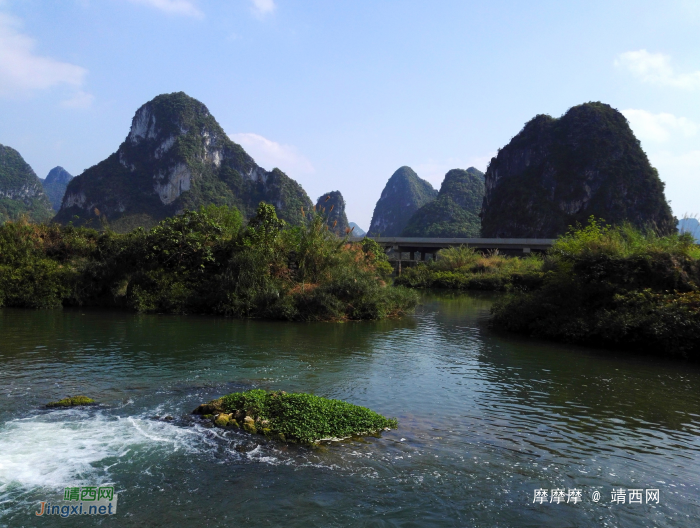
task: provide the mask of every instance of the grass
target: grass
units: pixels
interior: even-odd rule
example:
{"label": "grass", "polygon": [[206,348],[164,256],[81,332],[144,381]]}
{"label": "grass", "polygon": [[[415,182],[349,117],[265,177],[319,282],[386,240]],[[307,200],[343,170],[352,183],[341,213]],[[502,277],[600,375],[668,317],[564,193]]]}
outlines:
{"label": "grass", "polygon": [[325,398],[305,393],[288,393],[281,391],[267,391],[259,389],[243,392],[233,393],[199,407],[194,413],[212,415],[215,424],[222,427],[230,426],[241,427],[249,432],[261,434],[284,441],[308,444],[316,443],[322,440],[337,439],[378,433],[386,428],[396,428],[398,424],[397,420],[385,417],[369,409],[339,400]]}
{"label": "grass", "polygon": [[66,407],[87,405],[94,404],[95,400],[91,398],[84,396],[70,396],[57,401],[48,403],[46,406],[49,407]]}

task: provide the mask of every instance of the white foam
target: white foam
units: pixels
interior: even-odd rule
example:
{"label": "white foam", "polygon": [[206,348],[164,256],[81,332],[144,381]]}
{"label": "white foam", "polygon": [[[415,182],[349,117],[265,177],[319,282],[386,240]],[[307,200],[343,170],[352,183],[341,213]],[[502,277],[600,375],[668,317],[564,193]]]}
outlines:
{"label": "white foam", "polygon": [[18,486],[27,489],[38,487],[58,489],[70,485],[88,484],[99,477],[103,478],[111,466],[127,455],[131,456],[156,449],[164,453],[184,450],[188,452],[198,450],[204,438],[199,431],[141,417],[129,417],[125,419],[110,417],[99,411],[71,410],[61,410],[42,415],[9,421],[0,427],[0,492]]}

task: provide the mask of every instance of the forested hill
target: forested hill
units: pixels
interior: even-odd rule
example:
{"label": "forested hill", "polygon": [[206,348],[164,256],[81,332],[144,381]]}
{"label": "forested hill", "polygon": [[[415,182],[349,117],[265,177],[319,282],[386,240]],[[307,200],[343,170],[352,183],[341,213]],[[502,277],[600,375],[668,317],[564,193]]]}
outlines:
{"label": "forested hill", "polygon": [[370,227],[368,232],[368,236],[400,236],[414,212],[427,203],[436,198],[437,192],[430,183],[422,179],[409,167],[403,166],[396,171],[389,179],[375,207]]}
{"label": "forested hill", "polygon": [[594,216],[612,224],[628,222],[637,227],[651,226],[661,233],[675,232],[676,223],[664,194],[664,186],[633,133],[625,117],[607,104],[595,102],[573,107],[558,119],[545,115],[536,116],[492,159],[486,172],[485,193],[482,210],[482,235],[486,237],[553,238],[566,232],[570,226]]}
{"label": "forested hill", "polygon": [[402,236],[411,237],[464,238],[475,238],[480,236],[481,226],[479,215],[484,195],[484,174],[473,166],[466,170],[456,169],[449,171],[446,175],[436,199],[426,204],[415,212],[402,232]]}
{"label": "forested hill", "polygon": [[40,222],[50,220],[54,213],[49,200],[43,189],[41,181],[19,153],[11,147],[0,145],[0,224],[24,216],[33,221]]}
{"label": "forested hill", "polygon": [[308,211],[313,204],[301,186],[277,168],[268,171],[258,166],[242,147],[231,140],[204,104],[182,92],[158,95],[139,108],[133,118],[129,134],[115,153],[75,178],[69,183],[56,221],[63,223],[72,222],[77,225],[99,225],[106,221],[112,229],[123,232],[138,226],[150,227],[161,219],[210,204],[235,206],[247,217],[252,216],[259,202],[263,201],[274,205],[280,218],[297,225],[302,219],[302,207]]}

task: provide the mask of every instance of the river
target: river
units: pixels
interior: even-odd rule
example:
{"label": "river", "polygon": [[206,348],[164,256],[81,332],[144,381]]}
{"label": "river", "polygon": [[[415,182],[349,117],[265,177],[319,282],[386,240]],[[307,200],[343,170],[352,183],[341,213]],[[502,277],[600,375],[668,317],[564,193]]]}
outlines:
{"label": "river", "polygon": [[[643,358],[496,334],[486,326],[494,295],[428,295],[413,317],[379,322],[305,324],[85,310],[0,310],[0,526],[274,526],[683,527],[699,526],[700,510],[700,368],[680,362]],[[399,428],[375,437],[345,441],[315,448],[278,444],[240,432],[209,428],[189,415],[197,405],[226,393],[254,387],[309,392],[362,405],[399,420]],[[112,485],[119,494],[117,514],[104,517],[36,517],[41,501],[62,501],[64,486]],[[93,396],[101,405],[65,410],[46,410],[44,403],[77,393]],[[551,489],[581,491],[581,500],[551,499]],[[642,489],[642,503],[629,503],[629,490]],[[535,501],[535,490],[548,490],[548,499]],[[646,498],[646,490],[659,490],[658,501]]]}

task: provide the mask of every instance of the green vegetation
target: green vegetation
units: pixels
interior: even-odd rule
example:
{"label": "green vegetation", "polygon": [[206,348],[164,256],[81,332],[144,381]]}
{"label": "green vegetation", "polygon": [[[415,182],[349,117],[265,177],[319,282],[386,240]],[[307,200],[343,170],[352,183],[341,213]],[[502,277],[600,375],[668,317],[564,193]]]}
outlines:
{"label": "green vegetation", "polygon": [[25,217],[32,221],[41,222],[50,220],[54,214],[49,199],[45,194],[40,180],[18,152],[12,148],[0,145],[0,224],[8,221],[12,221]]}
{"label": "green vegetation", "polygon": [[253,434],[258,433],[283,441],[310,444],[324,440],[337,439],[378,433],[387,428],[394,428],[398,426],[397,420],[387,418],[368,409],[339,400],[329,399],[303,393],[287,393],[283,391],[268,391],[257,389],[244,392],[232,393],[210,403],[201,405],[193,412],[212,418],[215,425],[222,427],[240,427]]}
{"label": "green vegetation", "polygon": [[660,236],[652,231],[643,232],[629,225],[612,227],[591,219],[585,227],[579,226],[558,240],[550,251],[543,267],[545,273],[541,288],[534,291],[514,294],[497,303],[494,309],[493,324],[499,328],[568,342],[625,349],[635,352],[700,359],[700,250],[689,233]]}
{"label": "green vegetation", "polygon": [[414,212],[436,198],[437,192],[430,183],[422,179],[409,167],[403,166],[396,171],[389,179],[375,207],[370,227],[368,231],[369,236],[400,236]]}
{"label": "green vegetation", "polygon": [[87,405],[94,404],[95,400],[91,398],[84,396],[70,396],[57,401],[48,403],[46,406],[49,407],[66,407]]}
{"label": "green vegetation", "polygon": [[484,174],[471,166],[468,170],[454,169],[447,173],[439,191],[437,198],[418,209],[409,220],[401,235],[407,237],[466,238],[475,238],[480,236],[481,228],[481,221],[479,217],[485,191]]}
{"label": "green vegetation", "polygon": [[661,234],[674,233],[676,223],[664,194],[664,185],[642,149],[623,114],[607,105],[597,101],[572,107],[559,120],[546,115],[537,115],[505,146],[491,162],[486,174],[487,188],[483,206],[482,231],[484,237],[553,238],[565,234],[570,226],[585,222],[590,215],[605,218],[611,225],[621,225],[628,222],[640,229],[651,227]]}
{"label": "green vegetation", "polygon": [[544,258],[534,253],[526,258],[502,256],[495,250],[484,255],[464,245],[440,250],[436,261],[420,264],[414,267],[404,269],[399,277],[395,279],[395,284],[416,288],[442,288],[458,290],[484,290],[507,291],[514,289],[532,289],[541,286],[543,274],[542,269]]}
{"label": "green vegetation", "polygon": [[404,314],[417,305],[417,295],[409,290],[385,285],[392,270],[383,252],[370,240],[355,245],[330,233],[321,215],[304,213],[302,225],[292,227],[278,218],[273,206],[260,202],[255,216],[244,227],[241,214],[234,208],[211,205],[164,220],[148,231],[140,228],[125,234],[52,224],[8,223],[0,227],[0,306],[43,308],[80,305],[125,308],[141,312],[218,314],[236,317],[254,317],[302,321],[376,319]]}

